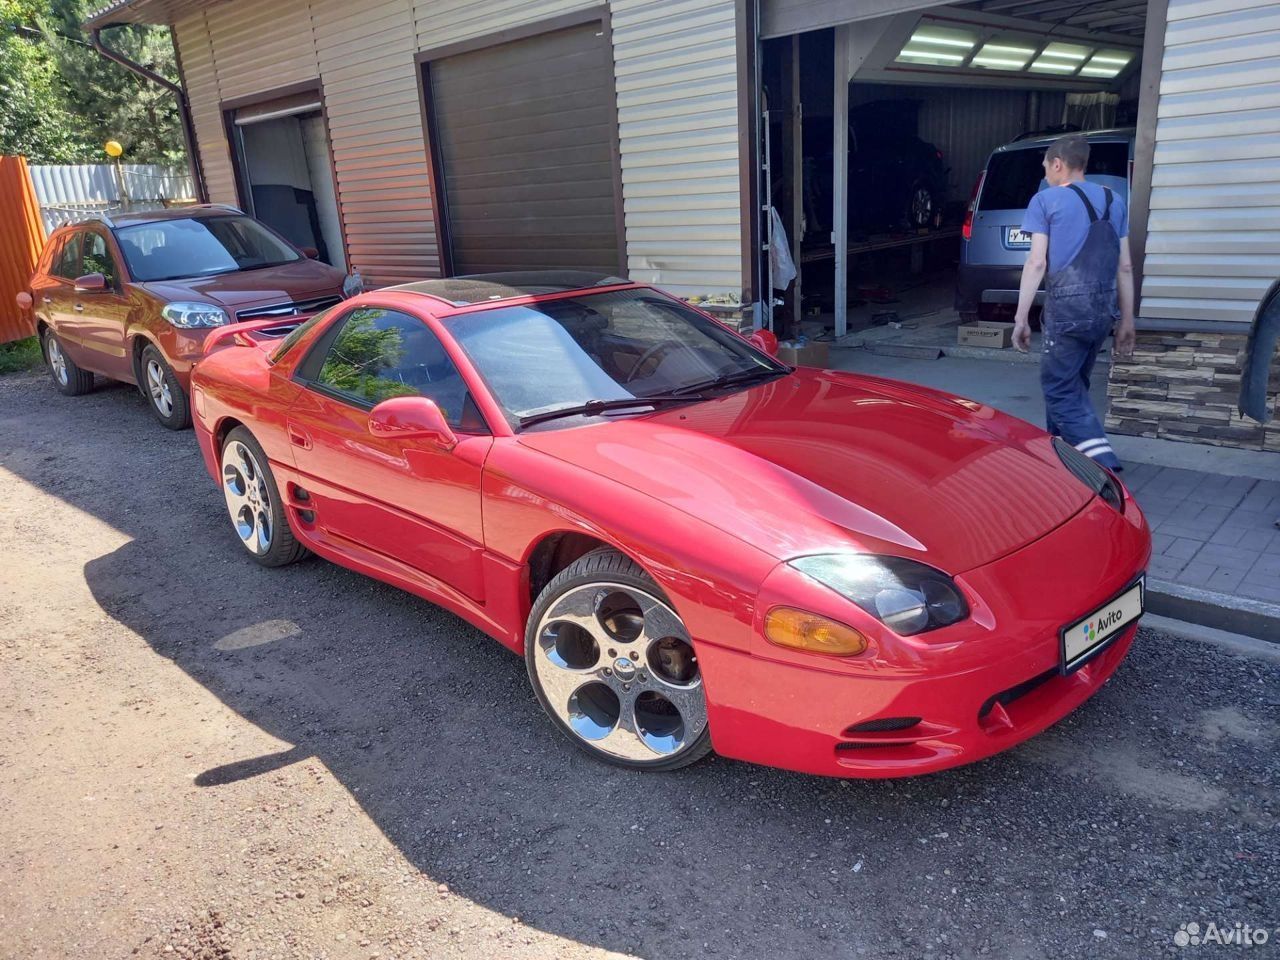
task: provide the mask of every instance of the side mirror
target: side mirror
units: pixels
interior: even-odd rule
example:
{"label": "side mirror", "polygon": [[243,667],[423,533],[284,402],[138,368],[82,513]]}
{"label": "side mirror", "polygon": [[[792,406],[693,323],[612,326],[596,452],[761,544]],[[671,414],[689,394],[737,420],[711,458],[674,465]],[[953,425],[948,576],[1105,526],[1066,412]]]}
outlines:
{"label": "side mirror", "polygon": [[422,396],[403,396],[390,398],[378,404],[370,411],[368,425],[369,432],[376,437],[387,439],[427,439],[446,451],[457,445],[457,438],[436,402]]}
{"label": "side mirror", "polygon": [[318,249],[312,246],[301,247],[301,251],[306,258],[311,259],[318,259],[319,255]]}
{"label": "side mirror", "polygon": [[75,292],[82,293],[93,293],[102,292],[108,289],[108,285],[106,279],[102,273],[91,273],[78,277],[74,282],[74,286]]}
{"label": "side mirror", "polygon": [[779,342],[775,334],[768,330],[762,329],[755,331],[747,340],[759,350],[771,357],[777,358]]}

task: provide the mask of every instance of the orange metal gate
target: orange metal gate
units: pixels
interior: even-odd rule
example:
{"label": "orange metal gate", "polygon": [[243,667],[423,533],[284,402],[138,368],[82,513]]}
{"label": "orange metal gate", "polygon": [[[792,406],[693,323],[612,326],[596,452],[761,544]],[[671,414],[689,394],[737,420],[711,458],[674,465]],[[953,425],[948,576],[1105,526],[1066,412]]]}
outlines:
{"label": "orange metal gate", "polygon": [[2,156],[0,160],[0,344],[34,335],[34,328],[30,310],[20,310],[16,298],[18,294],[28,289],[28,284],[44,244],[45,236],[37,202],[25,159],[20,156]]}

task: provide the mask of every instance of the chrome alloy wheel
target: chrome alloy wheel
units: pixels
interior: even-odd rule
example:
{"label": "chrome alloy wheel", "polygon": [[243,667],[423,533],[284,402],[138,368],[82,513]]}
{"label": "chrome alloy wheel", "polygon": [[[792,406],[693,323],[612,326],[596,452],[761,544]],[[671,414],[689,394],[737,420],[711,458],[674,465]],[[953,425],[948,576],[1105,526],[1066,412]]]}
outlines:
{"label": "chrome alloy wheel", "polygon": [[688,632],[674,611],[655,596],[629,585],[605,582],[584,585],[570,590],[551,605],[538,624],[533,660],[537,678],[547,701],[558,718],[584,743],[614,758],[635,762],[671,758],[698,741],[707,724],[702,678]]}
{"label": "chrome alloy wheel", "polygon": [[167,418],[172,415],[174,406],[172,394],[163,369],[157,360],[153,358],[147,360],[146,366],[147,388],[152,401],[156,408],[163,417]]}
{"label": "chrome alloy wheel", "polygon": [[926,187],[919,187],[913,192],[911,204],[911,212],[912,224],[919,227],[928,225],[933,216],[933,200],[931,192]]}
{"label": "chrome alloy wheel", "polygon": [[56,338],[50,335],[46,340],[46,349],[49,364],[58,383],[64,386],[68,386],[69,378],[66,359]]}
{"label": "chrome alloy wheel", "polygon": [[231,518],[237,533],[247,548],[257,555],[265,555],[272,544],[272,508],[269,490],[264,472],[255,455],[246,445],[233,439],[224,449],[222,456],[222,472],[224,493]]}

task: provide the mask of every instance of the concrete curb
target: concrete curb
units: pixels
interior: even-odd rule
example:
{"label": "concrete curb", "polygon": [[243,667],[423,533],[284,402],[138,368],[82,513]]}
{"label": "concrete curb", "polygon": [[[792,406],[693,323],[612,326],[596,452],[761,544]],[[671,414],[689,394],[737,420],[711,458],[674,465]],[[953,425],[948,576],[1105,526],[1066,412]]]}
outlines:
{"label": "concrete curb", "polygon": [[1152,614],[1242,635],[1273,643],[1280,644],[1280,605],[1196,588],[1161,580],[1147,579],[1146,609]]}

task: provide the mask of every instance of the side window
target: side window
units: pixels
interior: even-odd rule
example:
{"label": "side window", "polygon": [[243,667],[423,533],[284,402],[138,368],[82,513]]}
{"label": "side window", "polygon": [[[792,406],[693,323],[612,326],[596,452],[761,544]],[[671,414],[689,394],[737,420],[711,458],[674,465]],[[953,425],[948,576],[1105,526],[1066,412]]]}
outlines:
{"label": "side window", "polygon": [[118,273],[114,259],[109,249],[105,236],[97,232],[90,232],[83,235],[84,239],[82,263],[80,274],[101,273],[105,278],[109,286],[115,287]]}
{"label": "side window", "polygon": [[58,277],[69,280],[73,280],[80,276],[79,270],[81,265],[81,251],[83,232],[74,232],[67,235],[63,242],[62,246],[54,261],[51,272]]}
{"label": "side window", "polygon": [[366,307],[356,309],[339,322],[340,327],[329,343],[318,371],[311,374],[314,384],[362,406],[372,406],[392,396],[424,395],[437,403],[451,425],[475,433],[478,418],[462,377],[436,336],[420,320],[384,308]]}

